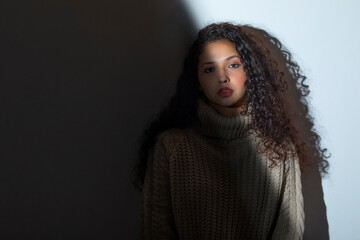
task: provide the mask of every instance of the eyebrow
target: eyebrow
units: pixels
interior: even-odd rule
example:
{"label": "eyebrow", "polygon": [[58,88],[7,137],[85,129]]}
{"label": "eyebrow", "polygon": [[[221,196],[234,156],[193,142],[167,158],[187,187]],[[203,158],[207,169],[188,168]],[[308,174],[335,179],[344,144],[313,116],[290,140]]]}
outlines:
{"label": "eyebrow", "polygon": [[[227,61],[233,58],[238,57],[240,59],[239,55],[232,55],[230,56],[224,60],[228,60]],[[205,62],[201,65],[212,64],[216,62],[213,61],[207,61],[209,62]]]}

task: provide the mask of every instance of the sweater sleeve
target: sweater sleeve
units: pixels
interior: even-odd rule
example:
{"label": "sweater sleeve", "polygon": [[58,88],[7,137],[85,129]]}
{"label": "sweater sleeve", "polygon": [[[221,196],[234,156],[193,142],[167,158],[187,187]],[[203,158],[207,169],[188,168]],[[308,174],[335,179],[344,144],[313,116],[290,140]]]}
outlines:
{"label": "sweater sleeve", "polygon": [[170,189],[169,162],[169,152],[166,148],[162,139],[158,139],[153,149],[150,150],[147,164],[147,168],[143,188],[141,195],[140,219],[140,239],[178,239],[174,220],[173,213]]}
{"label": "sweater sleeve", "polygon": [[296,158],[290,158],[285,163],[285,182],[283,199],[281,204],[278,218],[272,237],[273,240],[298,240],[303,238],[304,227],[305,213],[304,215],[303,199],[301,181],[301,173],[300,169],[299,164]]}

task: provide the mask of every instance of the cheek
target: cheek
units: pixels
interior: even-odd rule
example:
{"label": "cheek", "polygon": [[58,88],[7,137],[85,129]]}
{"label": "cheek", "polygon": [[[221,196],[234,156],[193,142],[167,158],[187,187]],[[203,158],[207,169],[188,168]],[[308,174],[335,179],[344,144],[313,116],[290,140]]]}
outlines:
{"label": "cheek", "polygon": [[243,72],[242,74],[237,74],[235,77],[236,81],[238,85],[244,85],[246,81],[246,76]]}
{"label": "cheek", "polygon": [[201,86],[202,86],[202,88],[205,92],[212,93],[215,87],[214,86],[211,81],[204,81]]}
{"label": "cheek", "polygon": [[209,79],[206,77],[203,76],[199,78],[199,83],[200,87],[204,90],[208,89],[212,86],[211,85],[210,83],[211,83],[210,79]]}
{"label": "cheek", "polygon": [[246,78],[244,78],[245,79],[242,79],[241,83],[244,87],[245,86],[246,80]]}

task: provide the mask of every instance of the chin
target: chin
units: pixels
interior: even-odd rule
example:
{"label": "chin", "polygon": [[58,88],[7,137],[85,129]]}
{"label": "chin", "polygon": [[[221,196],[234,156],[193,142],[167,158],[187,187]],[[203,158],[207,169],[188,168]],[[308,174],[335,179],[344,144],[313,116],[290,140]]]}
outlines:
{"label": "chin", "polygon": [[228,107],[228,108],[232,107],[236,107],[236,105],[239,105],[239,100],[237,99],[229,98],[225,98],[223,99],[217,99],[214,101],[213,101],[209,99],[208,100],[209,103],[222,107]]}
{"label": "chin", "polygon": [[224,107],[235,107],[235,105],[238,105],[238,101],[231,100],[233,101],[229,100],[231,101],[224,101],[220,103],[222,104],[218,104]]}
{"label": "chin", "polygon": [[225,102],[227,103],[222,102],[220,103],[219,101],[218,103],[214,103],[217,105],[223,107],[232,107],[237,103],[235,102]]}

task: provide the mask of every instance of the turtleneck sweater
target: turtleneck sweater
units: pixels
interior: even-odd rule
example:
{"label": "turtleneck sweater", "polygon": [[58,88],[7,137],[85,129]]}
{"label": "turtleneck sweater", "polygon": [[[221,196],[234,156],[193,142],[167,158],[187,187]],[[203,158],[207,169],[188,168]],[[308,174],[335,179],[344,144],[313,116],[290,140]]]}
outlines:
{"label": "turtleneck sweater", "polygon": [[247,131],[246,127],[251,121],[250,116],[240,115],[230,117],[221,115],[204,101],[199,99],[198,104],[198,115],[200,124],[187,129],[171,129],[159,134],[154,147],[150,150],[140,204],[140,239],[208,239],[247,239],[282,239],[302,239],[304,228],[303,196],[301,189],[301,180],[299,164],[295,157],[289,157],[283,162],[278,163],[276,167],[270,167],[271,162],[261,153],[257,149],[258,139]]}

